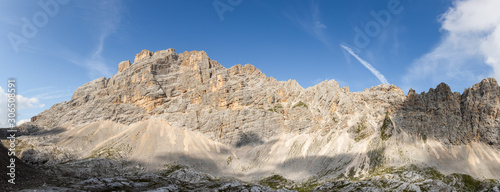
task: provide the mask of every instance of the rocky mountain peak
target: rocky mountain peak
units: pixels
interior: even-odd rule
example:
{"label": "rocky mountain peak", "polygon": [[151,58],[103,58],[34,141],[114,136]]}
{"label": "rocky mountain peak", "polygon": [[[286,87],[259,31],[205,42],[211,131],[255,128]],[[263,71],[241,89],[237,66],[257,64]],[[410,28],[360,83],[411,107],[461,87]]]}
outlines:
{"label": "rocky mountain peak", "polygon": [[478,94],[482,96],[495,96],[495,94],[498,94],[499,88],[500,88],[497,82],[494,78],[485,78],[479,83],[472,86],[472,88],[470,88],[466,91],[469,92],[473,92]]}
{"label": "rocky mountain peak", "polygon": [[152,52],[148,50],[145,49],[140,52],[141,53],[136,54],[134,61],[134,63],[136,63],[142,60],[150,58],[152,55],[153,57],[153,52]]}
{"label": "rocky mountain peak", "polygon": [[123,61],[119,63],[118,68],[118,73],[122,72],[123,71],[129,67],[131,66],[130,60],[126,60],[128,61]]}

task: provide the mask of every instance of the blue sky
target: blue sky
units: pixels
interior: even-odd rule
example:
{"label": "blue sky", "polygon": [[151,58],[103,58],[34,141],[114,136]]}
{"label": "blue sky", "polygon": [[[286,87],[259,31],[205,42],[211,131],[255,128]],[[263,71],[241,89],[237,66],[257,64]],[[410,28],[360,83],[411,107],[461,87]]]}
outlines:
{"label": "blue sky", "polygon": [[[0,0],[0,55],[2,61],[0,65],[1,92],[6,93],[7,79],[13,77],[17,79],[20,107],[19,120],[29,118],[59,102],[70,100],[75,89],[85,83],[102,76],[109,77],[116,73],[119,61],[130,60],[143,49],[154,51],[174,48],[178,53],[194,50],[205,50],[211,58],[228,67],[238,64],[253,64],[266,74],[280,80],[296,79],[305,89],[325,80],[335,79],[342,86],[349,86],[351,91],[359,91],[386,82],[401,87],[406,94],[411,87],[418,92],[427,91],[442,82],[449,84],[453,91],[461,91],[487,77],[500,77],[500,15],[496,9],[500,6],[498,0],[348,0],[323,1],[273,0],[233,0],[125,1],[25,0]],[[0,109],[0,126],[4,126],[6,109]],[[0,104],[5,106],[5,94],[0,94]]]}

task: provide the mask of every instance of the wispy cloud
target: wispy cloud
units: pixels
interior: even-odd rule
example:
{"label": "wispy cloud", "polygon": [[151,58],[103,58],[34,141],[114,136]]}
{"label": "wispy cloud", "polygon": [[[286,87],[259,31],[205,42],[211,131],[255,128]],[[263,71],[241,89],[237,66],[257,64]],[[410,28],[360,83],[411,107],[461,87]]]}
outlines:
{"label": "wispy cloud", "polygon": [[47,86],[49,87],[42,87],[29,90],[22,92],[23,95],[34,95],[33,97],[38,99],[39,100],[43,101],[44,100],[58,99],[67,98],[72,96],[75,89],[67,87],[67,88],[56,87],[52,86]]}
{"label": "wispy cloud", "polygon": [[310,1],[309,7],[308,11],[304,12],[284,12],[285,17],[294,22],[298,23],[302,29],[319,40],[324,44],[331,48],[330,43],[326,35],[325,36],[325,31],[327,27],[322,21],[321,16],[321,12],[319,8],[319,1]]}
{"label": "wispy cloud", "polygon": [[377,77],[382,84],[389,84],[389,83],[384,76],[369,63],[364,60],[361,58],[356,54],[348,47],[341,44],[340,46],[344,49],[354,57],[365,67],[374,75]]}
{"label": "wispy cloud", "polygon": [[108,76],[112,75],[111,71],[104,61],[102,54],[103,50],[105,46],[105,42],[108,36],[114,33],[117,29],[121,20],[121,12],[123,8],[121,1],[115,0],[109,1],[98,1],[98,8],[96,12],[92,13],[95,16],[90,19],[96,22],[96,26],[99,30],[99,36],[97,45],[89,60],[86,60],[84,64],[91,69],[90,75],[101,75]]}
{"label": "wispy cloud", "polygon": [[89,39],[95,43],[95,48],[91,50],[89,54],[81,54],[68,49],[61,51],[60,57],[72,63],[83,67],[87,69],[88,76],[93,79],[104,76],[108,77],[112,75],[111,69],[106,63],[106,58],[102,55],[106,45],[106,41],[110,35],[116,32],[120,24],[124,7],[121,0],[112,0],[108,1],[93,1],[77,2],[86,5],[81,5],[82,9],[84,9],[84,13],[83,17],[88,25],[89,31],[95,34],[90,35],[96,39]]}
{"label": "wispy cloud", "polygon": [[[327,27],[322,21],[321,16],[321,12],[319,8],[319,4],[318,1],[310,1],[310,9],[308,12],[301,14],[294,12],[290,13],[286,11],[285,16],[290,20],[296,22],[308,33],[323,43],[331,52],[335,50],[332,45],[325,32],[326,32]],[[359,57],[352,49],[343,45],[339,45],[357,59],[360,63],[373,73],[380,81],[381,83],[385,84],[389,84],[383,75],[370,64],[364,60]]]}
{"label": "wispy cloud", "polygon": [[[417,59],[409,69],[407,74],[403,78],[404,84],[411,84],[412,82],[426,80],[431,83],[436,84],[442,81],[451,82],[455,82],[460,81],[468,84],[472,82],[476,82],[480,79],[491,75],[500,80],[500,13],[498,10],[500,6],[500,1],[496,0],[455,0],[452,7],[447,10],[440,18],[441,28],[443,35],[440,43],[428,53]],[[484,68],[489,68],[494,69],[485,71]]]}

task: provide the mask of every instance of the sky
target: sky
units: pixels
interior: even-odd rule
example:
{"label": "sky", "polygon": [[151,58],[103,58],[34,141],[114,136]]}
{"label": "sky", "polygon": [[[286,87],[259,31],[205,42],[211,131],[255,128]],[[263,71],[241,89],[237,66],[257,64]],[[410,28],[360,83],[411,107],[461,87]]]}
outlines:
{"label": "sky", "polygon": [[75,89],[92,80],[103,76],[109,78],[118,71],[118,62],[132,59],[143,49],[155,51],[173,48],[179,53],[195,50],[204,50],[210,57],[228,68],[237,64],[252,64],[267,75],[283,81],[295,78],[304,89],[326,80],[335,80],[342,86],[348,86],[351,91],[360,91],[379,84],[393,84],[400,87],[406,94],[411,87],[418,92],[427,91],[445,81],[453,91],[460,92],[487,77],[500,78],[500,16],[498,0],[314,0],[153,0],[149,1],[115,0],[0,0],[0,127],[7,126],[7,80],[15,77],[18,97],[18,121],[24,121],[57,103],[70,100]]}

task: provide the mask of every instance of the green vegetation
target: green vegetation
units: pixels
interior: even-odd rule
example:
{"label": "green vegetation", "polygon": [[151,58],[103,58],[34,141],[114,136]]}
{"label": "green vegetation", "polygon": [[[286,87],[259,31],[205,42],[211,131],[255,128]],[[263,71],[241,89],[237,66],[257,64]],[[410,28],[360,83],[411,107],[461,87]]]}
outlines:
{"label": "green vegetation", "polygon": [[347,175],[349,179],[350,178],[352,181],[354,178],[355,174],[356,174],[354,166],[353,168],[352,166],[349,170]]}
{"label": "green vegetation", "polygon": [[226,159],[227,163],[228,167],[231,163],[233,159],[233,157],[232,156],[228,156],[227,161]]}
{"label": "green vegetation", "polygon": [[444,182],[458,189],[462,189],[465,191],[477,191],[476,188],[477,188],[483,183],[480,181],[475,179],[471,176],[470,175],[454,173],[445,177],[443,181]]}
{"label": "green vegetation", "polygon": [[260,180],[260,181],[257,183],[261,185],[270,187],[274,189],[285,189],[294,190],[300,192],[307,192],[311,191],[318,186],[319,186],[323,183],[313,179],[309,179],[308,181],[298,184],[288,180],[282,176],[276,174],[271,176],[270,176]]}
{"label": "green vegetation", "polygon": [[[35,146],[32,145],[23,141],[20,139],[16,139],[15,145],[16,144],[15,150],[15,154],[18,156],[24,151],[30,149],[35,149]],[[1,143],[7,148],[9,148],[10,142],[10,141],[6,139],[4,140],[0,140]]]}
{"label": "green vegetation", "polygon": [[444,175],[438,171],[436,167],[426,167],[420,168],[417,166],[412,164],[411,166],[410,164],[410,169],[413,171],[418,172],[426,176],[426,178],[430,178],[436,180],[442,180],[444,177]]}
{"label": "green vegetation", "polygon": [[294,108],[299,107],[303,107],[308,108],[308,106],[304,103],[302,101],[298,101],[300,102],[298,103],[291,108]]}
{"label": "green vegetation", "polygon": [[407,166],[399,167],[386,167],[380,166],[376,167],[373,171],[371,171],[370,177],[383,176],[381,175],[390,174],[395,174],[400,175],[408,171],[417,173],[421,175],[426,179],[439,180],[444,181],[442,180],[446,177],[444,175],[438,171],[435,167],[423,167],[412,164]]}
{"label": "green vegetation", "polygon": [[370,161],[370,172],[372,172],[382,165],[383,165],[384,159],[385,146],[382,146],[382,147],[369,151],[368,154]]}
{"label": "green vegetation", "polygon": [[307,192],[311,191],[318,186],[319,186],[322,184],[315,180],[308,180],[308,181],[303,183],[299,185],[297,185],[290,189],[295,190],[298,192]]}
{"label": "green vegetation", "polygon": [[274,189],[278,189],[285,188],[288,183],[289,185],[289,181],[285,178],[279,175],[272,175],[272,176],[265,178],[259,181],[259,184],[262,185],[270,187]]}
{"label": "green vegetation", "polygon": [[[394,190],[398,185],[384,178],[385,175],[389,174],[398,175],[397,177],[403,182],[409,182],[415,184],[423,191],[429,191],[432,185],[428,185],[431,180],[438,180],[444,182],[445,184],[453,187],[459,191],[478,191],[490,188],[498,184],[498,182],[494,180],[478,180],[468,175],[454,173],[456,174],[445,175],[439,172],[436,167],[428,167],[411,164],[406,166],[398,167],[390,167],[376,166],[375,170],[365,177],[354,177],[356,173],[356,168],[354,167],[349,168],[346,175],[341,174],[335,179],[328,181],[319,182],[318,180],[310,179],[308,181],[298,184],[288,180],[280,175],[273,175],[259,181],[259,184],[270,187],[274,189],[281,189],[285,188],[291,190],[295,190],[301,192],[311,191],[325,182],[332,182],[334,187],[329,189],[334,191],[342,189],[346,186],[354,182],[359,182],[354,189],[362,191],[365,187],[369,187],[373,186],[382,188],[386,190]],[[383,158],[384,147],[383,147],[376,150],[370,151],[370,166],[373,166],[371,162],[380,162],[381,158]],[[416,180],[408,178],[415,176],[414,174],[420,175],[422,179]],[[363,181],[370,181],[367,183]],[[350,182],[345,182],[346,180]]]}
{"label": "green vegetation", "polygon": [[337,123],[338,122],[335,117],[332,117],[332,121],[335,123]]}
{"label": "green vegetation", "polygon": [[[394,185],[390,180],[384,179],[384,175],[391,174],[396,175],[403,182],[407,182],[415,184],[423,191],[429,191],[433,185],[427,185],[434,180],[438,180],[443,182],[447,185],[453,187],[459,191],[481,191],[492,187],[498,185],[498,181],[492,180],[478,180],[469,175],[456,173],[448,175],[445,175],[439,172],[436,167],[428,167],[411,164],[403,167],[389,167],[377,166],[375,170],[366,177],[354,177],[356,173],[356,169],[353,167],[349,168],[346,175],[341,174],[335,179],[328,181],[333,183],[334,188],[328,188],[333,191],[342,189],[351,183],[355,182],[359,182],[354,190],[361,191],[366,187],[374,186],[382,188],[386,190],[393,190],[399,185]],[[315,180],[310,180],[306,182],[288,189],[300,191],[310,191],[323,184]],[[380,154],[386,149],[381,148],[377,150],[370,151],[370,161],[374,160],[376,163],[378,157],[384,157]],[[278,177],[271,181],[279,181],[282,183],[290,183],[280,176],[275,176]],[[409,179],[414,176],[413,174],[421,175],[421,179],[417,180]],[[369,181],[368,183],[364,183],[363,181]],[[348,183],[342,180],[348,180]],[[272,187],[276,189],[280,187]],[[372,166],[371,161],[369,166]]]}
{"label": "green vegetation", "polygon": [[272,108],[268,109],[268,111],[279,113],[279,110],[283,108],[281,104],[277,103],[279,104],[276,105]]}
{"label": "green vegetation", "polygon": [[179,165],[165,165],[165,169],[160,172],[159,174],[166,177],[167,176],[174,172],[183,168],[187,168],[185,166]]}
{"label": "green vegetation", "polygon": [[118,149],[114,149],[113,147],[105,147],[103,148],[102,148],[93,152],[89,157],[90,158],[119,158],[121,157],[120,152]]}
{"label": "green vegetation", "polygon": [[367,137],[368,135],[365,130],[366,130],[367,127],[366,126],[363,121],[362,122],[358,122],[356,127],[355,132],[357,136],[353,139],[357,142],[358,142],[363,139]]}
{"label": "green vegetation", "polygon": [[386,112],[385,119],[384,118],[383,124],[380,130],[381,130],[381,137],[383,141],[384,139],[384,141],[388,139],[392,136],[392,134],[389,129],[388,131],[388,126],[391,125],[392,127],[392,121],[389,116],[388,112]]}

